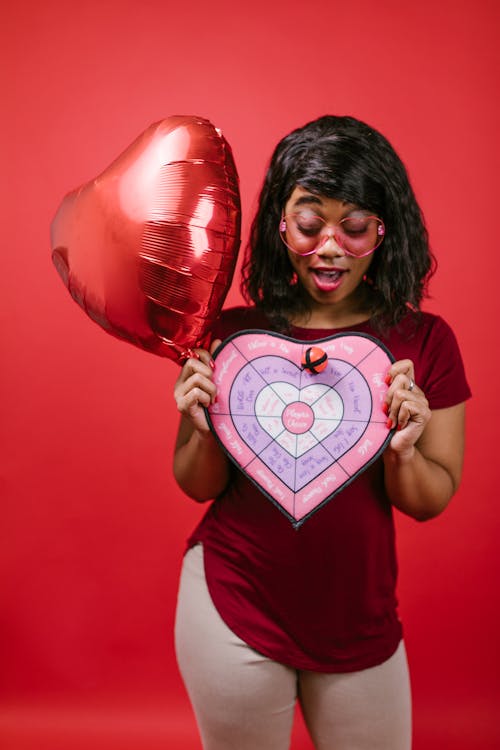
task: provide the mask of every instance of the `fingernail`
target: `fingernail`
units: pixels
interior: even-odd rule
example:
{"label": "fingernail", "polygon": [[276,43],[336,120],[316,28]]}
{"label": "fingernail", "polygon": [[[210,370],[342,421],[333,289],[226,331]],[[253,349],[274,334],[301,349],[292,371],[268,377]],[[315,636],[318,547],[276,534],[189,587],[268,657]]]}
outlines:
{"label": "fingernail", "polygon": [[389,410],[389,406],[385,401],[382,406],[382,408],[383,412],[387,415]]}
{"label": "fingernail", "polygon": [[392,419],[389,418],[386,422],[386,426],[388,429],[392,429],[393,424]]}
{"label": "fingernail", "polygon": [[210,357],[209,364],[209,365],[213,371],[215,368],[215,363],[213,359],[211,358]]}
{"label": "fingernail", "polygon": [[389,374],[385,377],[384,382],[388,385],[390,385],[392,381],[392,378],[390,374]]}
{"label": "fingernail", "polygon": [[397,429],[397,431],[401,431],[403,429],[403,425],[402,424],[398,424]]}

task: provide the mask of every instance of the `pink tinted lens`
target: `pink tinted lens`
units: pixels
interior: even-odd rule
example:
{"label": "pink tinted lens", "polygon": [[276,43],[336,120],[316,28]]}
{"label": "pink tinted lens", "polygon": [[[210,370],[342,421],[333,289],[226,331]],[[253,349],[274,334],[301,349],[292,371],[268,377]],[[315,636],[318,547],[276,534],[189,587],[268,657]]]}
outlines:
{"label": "pink tinted lens", "polygon": [[347,252],[356,256],[360,256],[367,255],[378,247],[382,241],[385,231],[383,224],[377,217],[369,216],[371,217],[347,217],[340,222],[338,229],[335,233],[336,242]]}
{"label": "pink tinted lens", "polygon": [[333,231],[325,234],[326,223],[323,218],[308,212],[298,213],[284,216],[280,224],[281,239],[292,251],[302,255],[308,255],[318,250],[333,236],[337,244],[348,254],[359,257],[370,254],[379,246],[384,237],[385,229],[381,220],[374,216],[364,216],[347,217],[339,222]]}

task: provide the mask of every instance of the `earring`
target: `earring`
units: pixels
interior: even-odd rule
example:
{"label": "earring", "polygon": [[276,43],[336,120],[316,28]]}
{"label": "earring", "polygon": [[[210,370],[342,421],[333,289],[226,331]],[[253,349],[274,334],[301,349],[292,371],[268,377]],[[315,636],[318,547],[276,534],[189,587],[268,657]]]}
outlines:
{"label": "earring", "polygon": [[284,218],[282,218],[280,222],[279,229],[280,232],[285,232],[286,230],[286,222]]}

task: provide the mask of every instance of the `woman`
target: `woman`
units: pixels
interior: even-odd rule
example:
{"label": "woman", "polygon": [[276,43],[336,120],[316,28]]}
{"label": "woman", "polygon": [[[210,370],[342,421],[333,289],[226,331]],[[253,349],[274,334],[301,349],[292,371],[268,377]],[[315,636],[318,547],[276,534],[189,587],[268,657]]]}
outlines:
{"label": "woman", "polygon": [[383,135],[353,118],[325,116],[291,133],[278,144],[268,169],[252,231],[243,274],[243,291],[251,305],[223,312],[214,333],[212,353],[220,340],[241,329],[272,329],[304,342],[347,331],[367,333],[380,339],[396,358],[387,375],[387,428],[398,427],[381,457],[297,530],[227,458],[208,427],[204,409],[216,400],[211,353],[201,350],[184,365],[174,391],[181,418],[173,469],[180,488],[198,502],[216,498],[190,539],[181,577],[176,626],[176,643],[179,666],[191,698],[206,750],[246,749],[281,750],[288,747],[295,703],[298,699],[317,750],[405,750],[411,746],[411,702],[407,664],[395,593],[397,572],[392,506],[421,521],[442,513],[460,483],[464,436],[464,402],[470,395],[455,337],[442,318],[418,311],[433,264],[423,220],[401,161]]}

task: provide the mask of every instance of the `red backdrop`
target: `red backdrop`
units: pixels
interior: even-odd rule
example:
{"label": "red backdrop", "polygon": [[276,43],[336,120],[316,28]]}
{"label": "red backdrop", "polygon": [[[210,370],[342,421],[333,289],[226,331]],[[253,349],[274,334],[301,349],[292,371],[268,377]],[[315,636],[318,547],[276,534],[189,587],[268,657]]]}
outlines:
{"label": "red backdrop", "polygon": [[[0,744],[8,750],[59,748],[197,747],[196,730],[174,660],[172,630],[178,574],[185,538],[204,510],[181,495],[172,478],[171,461],[177,417],[171,393],[178,367],[107,336],[72,302],[50,262],[48,226],[64,193],[101,172],[149,123],[172,114],[197,114],[210,118],[231,142],[241,178],[245,239],[268,157],[277,140],[292,128],[324,113],[353,114],[386,133],[405,161],[427,219],[439,266],[427,308],[444,315],[458,334],[474,396],[468,408],[466,465],[462,487],[443,517],[422,525],[398,515],[401,608],[413,678],[416,750],[498,748],[498,546],[496,398],[498,371],[498,243],[497,239],[498,109],[498,5],[494,0],[423,2],[305,3],[255,0],[238,8],[233,1],[177,3],[161,0],[91,0],[84,2],[6,0],[0,30],[3,80],[1,308],[2,326],[0,485],[1,489]],[[311,748],[299,722],[294,735],[294,750]],[[235,283],[226,304],[240,300]]]}

